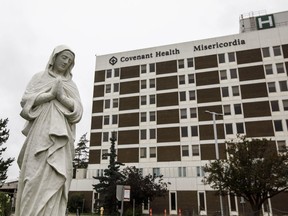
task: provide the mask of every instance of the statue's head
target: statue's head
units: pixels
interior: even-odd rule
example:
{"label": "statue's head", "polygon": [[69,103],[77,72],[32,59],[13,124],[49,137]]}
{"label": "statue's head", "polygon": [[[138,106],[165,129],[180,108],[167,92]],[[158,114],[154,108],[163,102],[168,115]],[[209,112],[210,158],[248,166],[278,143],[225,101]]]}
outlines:
{"label": "statue's head", "polygon": [[52,54],[50,57],[47,67],[47,69],[51,71],[64,77],[68,78],[68,76],[71,76],[71,71],[74,66],[75,60],[75,55],[71,50],[71,49],[64,45],[59,45],[61,46],[58,46],[54,49]]}

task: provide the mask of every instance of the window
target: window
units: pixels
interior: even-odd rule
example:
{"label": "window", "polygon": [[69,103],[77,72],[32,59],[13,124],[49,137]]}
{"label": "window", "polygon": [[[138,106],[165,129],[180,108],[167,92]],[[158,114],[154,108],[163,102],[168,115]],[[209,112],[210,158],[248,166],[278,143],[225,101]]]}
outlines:
{"label": "window", "polygon": [[274,56],[280,56],[281,55],[281,51],[280,46],[274,46],[273,49]]}
{"label": "window", "polygon": [[150,78],[149,83],[150,88],[155,88],[155,79],[151,79]]}
{"label": "window", "polygon": [[155,114],[156,116],[155,111],[150,111],[149,116],[150,116],[150,120],[151,122],[156,120]]}
{"label": "window", "polygon": [[196,167],[197,171],[197,177],[203,177],[204,175],[204,171],[202,166],[198,166]]}
{"label": "window", "polygon": [[141,68],[141,72],[142,74],[147,72],[147,70],[146,65],[142,65],[140,66]]}
{"label": "window", "polygon": [[107,84],[106,87],[106,91],[104,92],[108,93],[111,93],[111,84]]}
{"label": "window", "polygon": [[185,84],[185,75],[181,75],[180,77],[179,75],[179,85]]}
{"label": "window", "polygon": [[279,81],[280,90],[281,92],[284,91],[288,91],[287,82],[288,81]]}
{"label": "window", "polygon": [[[150,207],[150,203],[148,199],[146,199],[145,201],[144,199],[143,208],[144,211],[149,211]],[[142,177],[143,176],[143,172],[142,170],[141,173]],[[139,168],[142,169],[143,170],[143,168]]]}
{"label": "window", "polygon": [[229,54],[228,52],[228,58],[229,62],[235,62],[235,53],[234,52],[230,52]]}
{"label": "window", "polygon": [[268,91],[271,92],[269,93],[276,92],[276,89],[275,82],[269,82],[267,83],[268,87]]}
{"label": "window", "polygon": [[220,79],[222,80],[226,80],[227,78],[227,71],[225,70],[220,70]]}
{"label": "window", "polygon": [[146,122],[146,112],[141,112],[141,122]]}
{"label": "window", "polygon": [[224,113],[224,115],[231,115],[231,111],[230,104],[228,105],[223,105]]}
{"label": "window", "polygon": [[238,134],[244,133],[244,124],[242,123],[236,123],[236,127],[237,133]]}
{"label": "window", "polygon": [[184,109],[180,109],[181,119],[186,119],[187,117],[187,109],[186,108]]}
{"label": "window", "polygon": [[193,67],[193,58],[188,58],[187,60],[187,64],[188,68]]}
{"label": "window", "polygon": [[112,115],[112,124],[117,124],[118,122],[118,116],[116,115]]}
{"label": "window", "polygon": [[150,158],[156,158],[156,147],[150,147],[149,151],[150,149]]}
{"label": "window", "polygon": [[176,204],[177,206],[176,199],[176,193],[174,192],[170,192],[170,199],[171,207],[171,211],[176,211],[177,209]]}
{"label": "window", "polygon": [[225,63],[225,55],[223,52],[222,54],[218,54],[218,63],[221,63],[219,64],[224,63]]}
{"label": "window", "polygon": [[103,142],[108,142],[109,140],[109,133],[107,132],[103,132]]}
{"label": "window", "polygon": [[195,94],[195,90],[191,91],[189,91],[189,100],[195,100],[196,98]]}
{"label": "window", "polygon": [[119,77],[120,73],[120,69],[119,68],[115,68],[114,71],[114,77]]}
{"label": "window", "polygon": [[161,175],[160,172],[160,168],[153,168],[153,174],[156,176],[160,176]]}
{"label": "window", "polygon": [[238,77],[237,74],[237,69],[233,68],[235,69],[230,69],[230,75],[231,79],[234,79]]}
{"label": "window", "polygon": [[288,111],[288,100],[284,100],[282,101],[283,103],[283,107],[284,111]]}
{"label": "window", "polygon": [[150,139],[156,139],[156,129],[149,129],[150,137]]}
{"label": "window", "polygon": [[240,114],[242,114],[242,111],[241,104],[234,104],[234,109],[235,115]]}
{"label": "window", "polygon": [[114,83],[114,92],[119,92],[119,83]]}
{"label": "window", "polygon": [[147,103],[146,99],[146,95],[142,96],[141,97],[141,105],[146,105]]}
{"label": "window", "polygon": [[198,136],[198,127],[196,126],[191,126],[191,135],[192,137],[197,136]]}
{"label": "window", "polygon": [[263,58],[270,57],[270,54],[269,47],[264,47],[266,48],[262,48],[262,52]]}
{"label": "window", "polygon": [[178,167],[178,177],[186,177],[186,167]]}
{"label": "window", "polygon": [[273,71],[272,64],[269,64],[264,66],[266,75],[274,74],[273,73]]}
{"label": "window", "polygon": [[112,71],[113,70],[109,69],[107,70],[106,71],[106,78],[111,78],[112,76]]}
{"label": "window", "polygon": [[283,131],[282,121],[280,120],[274,120],[274,123],[275,131]]}
{"label": "window", "polygon": [[233,96],[239,96],[240,95],[239,86],[232,86],[232,92]]}
{"label": "window", "polygon": [[153,64],[149,64],[149,72],[155,72],[155,63],[151,63]]}
{"label": "window", "polygon": [[98,176],[103,176],[104,172],[104,170],[102,169],[97,169],[97,176],[100,177]]}
{"label": "window", "polygon": [[145,89],[146,87],[146,80],[141,80],[141,89]]}
{"label": "window", "polygon": [[286,72],[284,71],[284,67],[283,63],[277,63],[276,65],[276,69],[278,74]]}
{"label": "window", "polygon": [[233,211],[237,211],[236,207],[236,203],[237,199],[235,195],[232,193],[229,194],[230,206],[230,210]]}
{"label": "window", "polygon": [[146,158],[147,156],[147,152],[146,148],[140,148],[140,158]]}
{"label": "window", "polygon": [[179,92],[180,96],[180,101],[186,101],[186,92],[185,91],[183,92]]}
{"label": "window", "polygon": [[113,131],[111,134],[111,136],[115,138],[117,141],[117,135],[118,135],[117,131]]}
{"label": "window", "polygon": [[198,200],[199,204],[198,202],[199,207],[199,211],[205,211],[206,210],[205,199],[205,193],[203,192],[199,192],[198,195]]}
{"label": "window", "polygon": [[280,140],[282,141],[277,141],[277,145],[279,153],[280,152],[285,152],[286,148],[286,141],[284,140]]}
{"label": "window", "polygon": [[108,98],[106,101],[105,99],[104,105],[105,109],[111,108],[110,107],[110,100]]}
{"label": "window", "polygon": [[114,99],[113,100],[113,108],[117,108],[118,106],[118,98]]}
{"label": "window", "polygon": [[102,149],[102,160],[104,160],[108,159],[108,155],[106,154],[108,154],[108,150],[106,149]]}
{"label": "window", "polygon": [[192,145],[192,156],[200,156],[200,152],[199,145]]}
{"label": "window", "polygon": [[155,95],[151,95],[149,96],[150,100],[150,105],[153,104],[155,104]]}
{"label": "window", "polygon": [[228,87],[223,87],[221,88],[222,92],[222,97],[228,97],[229,96],[229,92]]}
{"label": "window", "polygon": [[274,100],[276,101],[270,101],[271,107],[272,112],[279,111],[280,111],[279,107],[278,100]]}
{"label": "window", "polygon": [[195,83],[195,78],[194,74],[188,74],[188,80],[189,84],[194,83]]}
{"label": "window", "polygon": [[182,60],[178,60],[178,69],[183,69],[184,67],[184,59],[180,59]]}
{"label": "window", "polygon": [[196,108],[190,108],[190,118],[197,118],[197,112]]}
{"label": "window", "polygon": [[188,145],[184,145],[183,147],[182,145],[182,155],[183,157],[188,156],[189,156],[189,146]]}
{"label": "window", "polygon": [[[144,199],[143,206],[143,211],[149,211],[150,207],[150,203],[148,199],[146,199],[145,201]],[[142,176],[143,176],[143,172],[140,170],[143,170],[143,168],[139,168],[140,171]]]}
{"label": "window", "polygon": [[140,129],[140,139],[143,140],[147,139],[147,136],[146,129],[142,129],[141,131]]}
{"label": "window", "polygon": [[109,116],[107,115],[105,116],[104,117],[104,125],[109,125]]}
{"label": "window", "polygon": [[188,131],[187,127],[181,127],[181,137],[188,137]]}
{"label": "window", "polygon": [[227,124],[225,124],[226,135],[227,134],[233,134],[233,128],[231,123]]}

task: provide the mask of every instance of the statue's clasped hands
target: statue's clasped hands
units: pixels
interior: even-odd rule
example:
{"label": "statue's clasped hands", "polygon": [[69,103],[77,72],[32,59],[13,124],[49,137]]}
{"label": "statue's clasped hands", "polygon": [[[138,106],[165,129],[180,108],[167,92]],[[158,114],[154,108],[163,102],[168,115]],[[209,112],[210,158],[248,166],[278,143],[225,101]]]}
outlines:
{"label": "statue's clasped hands", "polygon": [[62,77],[57,77],[55,82],[52,87],[50,91],[50,95],[51,94],[53,99],[57,99],[59,102],[70,110],[72,111],[74,106],[74,102],[65,95],[65,92],[63,86],[63,82],[61,78]]}
{"label": "statue's clasped hands", "polygon": [[56,80],[51,89],[50,92],[53,96],[54,99],[56,99],[61,102],[61,101],[65,100],[65,96],[66,97],[64,93],[63,83],[61,77],[57,77]]}

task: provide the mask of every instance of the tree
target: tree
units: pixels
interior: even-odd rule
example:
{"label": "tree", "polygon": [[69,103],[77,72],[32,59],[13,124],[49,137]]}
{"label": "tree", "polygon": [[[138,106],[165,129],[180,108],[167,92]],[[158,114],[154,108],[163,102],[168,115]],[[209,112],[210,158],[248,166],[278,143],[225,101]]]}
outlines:
{"label": "tree", "polygon": [[[4,151],[5,153],[6,148],[0,148],[0,184],[3,185],[3,184],[7,178],[7,172],[9,167],[15,159],[10,157],[9,158],[5,160],[2,155],[3,153]],[[1,146],[8,140],[9,136],[9,131],[7,128],[8,120],[7,118],[3,120],[1,118],[0,121],[0,146]]]}
{"label": "tree", "polygon": [[78,143],[77,142],[77,147],[75,149],[75,156],[73,162],[73,166],[75,169],[80,168],[87,168],[88,164],[89,156],[89,149],[87,145],[86,145],[89,141],[86,137],[87,133],[83,134],[85,135],[82,135]]}
{"label": "tree", "polygon": [[108,157],[109,157],[109,163],[108,168],[104,170],[104,176],[94,177],[92,178],[99,180],[99,183],[94,185],[93,186],[97,193],[100,193],[100,201],[104,208],[106,213],[106,209],[109,213],[109,215],[118,215],[118,202],[116,198],[116,189],[117,185],[119,185],[123,183],[124,177],[120,171],[120,167],[124,165],[116,160],[117,154],[116,155],[115,143],[116,139],[114,133],[112,133],[112,137],[110,139],[111,143],[110,152],[103,155],[101,156]]}
{"label": "tree", "polygon": [[0,193],[0,215],[3,216],[7,216],[11,215],[11,198],[8,194],[1,192]]}
{"label": "tree", "polygon": [[227,192],[243,198],[249,203],[255,216],[259,215],[263,203],[276,195],[288,189],[288,156],[286,147],[282,147],[281,152],[277,152],[275,144],[267,139],[248,139],[244,136],[238,136],[239,139],[226,142],[227,148],[227,159],[221,159],[211,162],[205,166],[204,171],[208,174],[203,178],[204,183],[209,184],[214,189]]}
{"label": "tree", "polygon": [[131,202],[132,202],[134,198],[137,207],[141,206],[143,202],[144,203],[148,201],[152,201],[155,197],[160,197],[165,196],[168,190],[167,189],[168,184],[171,184],[163,181],[163,175],[158,176],[154,174],[153,175],[149,174],[145,176],[143,176],[142,172],[134,166],[130,167],[126,167],[123,171],[123,175],[126,177],[124,178],[126,179],[124,183],[131,186],[130,198]]}
{"label": "tree", "polygon": [[67,205],[69,211],[70,213],[74,212],[73,213],[77,212],[77,209],[80,210],[81,213],[83,209],[84,195],[80,193],[75,193],[77,194],[72,194],[69,198]]}

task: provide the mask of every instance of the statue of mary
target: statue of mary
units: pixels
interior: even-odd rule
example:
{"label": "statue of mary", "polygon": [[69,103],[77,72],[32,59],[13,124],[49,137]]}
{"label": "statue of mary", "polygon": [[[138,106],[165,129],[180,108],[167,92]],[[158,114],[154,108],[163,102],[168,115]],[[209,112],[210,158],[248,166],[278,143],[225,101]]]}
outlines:
{"label": "statue of mary", "polygon": [[68,193],[72,177],[72,161],[74,157],[75,124],[79,122],[82,116],[83,110],[78,90],[75,84],[72,80],[72,75],[71,71],[74,65],[75,54],[67,47],[62,45],[55,48],[50,58],[45,70],[34,75],[28,85],[25,91],[21,102],[22,110],[20,114],[27,122],[22,132],[26,137],[18,158],[18,164],[20,168],[20,173],[16,203],[16,216],[64,216],[68,198]]}

